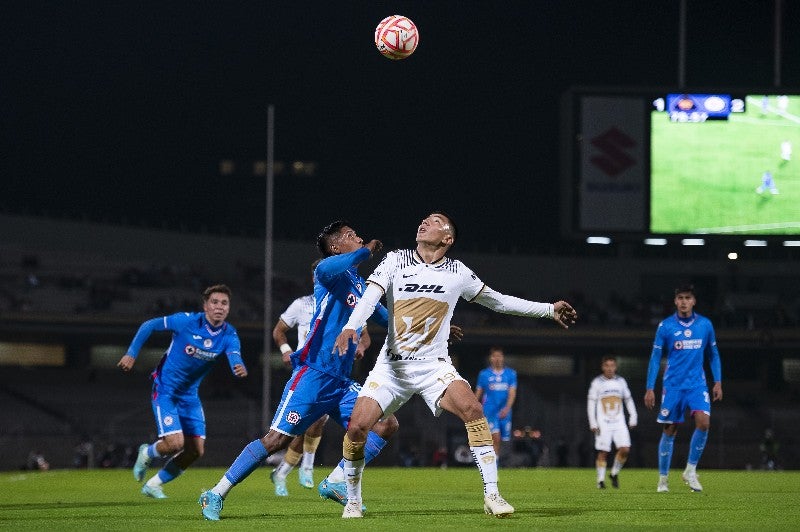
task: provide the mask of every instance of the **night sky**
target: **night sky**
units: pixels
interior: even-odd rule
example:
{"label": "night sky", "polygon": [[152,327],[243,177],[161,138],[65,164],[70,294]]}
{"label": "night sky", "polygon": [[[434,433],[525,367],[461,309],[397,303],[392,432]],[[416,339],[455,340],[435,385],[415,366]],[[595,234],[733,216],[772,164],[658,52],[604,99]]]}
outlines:
{"label": "night sky", "polygon": [[[417,221],[434,207],[449,211],[461,226],[463,247],[537,249],[559,238],[558,199],[559,97],[570,85],[673,86],[677,81],[679,0],[561,1],[470,1],[436,0],[347,2],[223,1],[124,2],[120,1],[16,2],[0,16],[0,170],[3,182],[0,209],[12,213],[45,214],[158,226],[162,224],[256,236],[264,227],[264,179],[250,175],[248,164],[266,156],[266,105],[276,105],[276,160],[307,160],[319,163],[315,177],[276,176],[275,234],[277,238],[310,239],[330,220],[346,217],[366,237],[380,238],[389,245],[412,245]],[[689,87],[767,87],[773,84],[773,1],[763,0],[689,0],[686,77]],[[374,27],[391,13],[409,16],[420,29],[421,43],[413,57],[395,63],[379,55],[373,43]],[[784,2],[782,85],[800,87],[800,38],[794,29],[800,20],[799,2]],[[231,176],[219,176],[220,159],[236,160],[242,170]]]}

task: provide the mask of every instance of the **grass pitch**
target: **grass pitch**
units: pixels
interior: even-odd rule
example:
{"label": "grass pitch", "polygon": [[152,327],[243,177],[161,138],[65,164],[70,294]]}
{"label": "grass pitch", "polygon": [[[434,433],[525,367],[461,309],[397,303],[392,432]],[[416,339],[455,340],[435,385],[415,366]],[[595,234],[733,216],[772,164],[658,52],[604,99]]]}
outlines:
{"label": "grass pitch", "polygon": [[[364,480],[365,502],[369,509],[363,520],[341,520],[341,506],[299,486],[295,472],[288,478],[289,498],[275,497],[267,468],[261,468],[229,494],[219,522],[203,521],[197,501],[201,489],[213,486],[225,470],[217,468],[194,468],[164,488],[170,499],[156,500],[143,497],[129,470],[55,471],[37,473],[1,472],[0,528],[15,530],[147,530],[252,530],[256,529],[295,530],[454,530],[477,529],[554,530],[651,530],[669,528],[684,530],[797,530],[800,522],[800,472],[761,472],[700,470],[703,493],[692,493],[680,480],[680,470],[671,471],[671,492],[656,494],[657,471],[627,468],[620,475],[621,489],[597,490],[594,469],[504,469],[500,471],[501,491],[517,512],[506,520],[484,515],[480,477],[474,468],[431,469],[427,468],[367,468]],[[316,470],[317,481],[328,469],[320,467]]]}
{"label": "grass pitch", "polygon": [[[672,123],[665,113],[652,113],[651,229],[655,233],[743,234],[800,234],[800,158],[800,96],[790,96],[787,110],[777,108],[774,95],[766,113],[760,107],[760,97],[750,95],[747,99],[746,113],[732,113],[727,121],[709,121],[702,123]],[[771,171],[780,194],[774,196],[768,192],[757,194],[756,189],[761,183],[761,176],[767,170]],[[788,140],[794,152],[790,161],[783,161],[781,154],[781,143]]]}

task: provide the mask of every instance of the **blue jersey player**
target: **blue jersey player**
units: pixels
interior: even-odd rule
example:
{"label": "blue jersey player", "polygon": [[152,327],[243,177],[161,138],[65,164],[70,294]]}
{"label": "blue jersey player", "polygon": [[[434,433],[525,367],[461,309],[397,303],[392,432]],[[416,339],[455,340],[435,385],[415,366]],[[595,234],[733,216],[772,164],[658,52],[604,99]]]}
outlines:
{"label": "blue jersey player", "polygon": [[478,400],[482,402],[483,410],[488,422],[496,455],[499,459],[501,441],[510,441],[512,422],[512,408],[516,398],[517,384],[517,375],[516,371],[504,365],[504,353],[501,347],[491,347],[489,358],[489,366],[479,372],[475,393]]}
{"label": "blue jersey player", "polygon": [[[695,420],[695,430],[691,439],[687,465],[681,477],[694,492],[703,491],[697,477],[696,468],[707,442],[710,419],[711,400],[722,400],[721,363],[713,326],[707,318],[693,311],[696,301],[693,285],[683,285],[675,290],[674,302],[678,312],[660,322],[657,330],[649,364],[644,402],[648,410],[655,406],[654,386],[660,369],[662,356],[667,356],[667,364],[663,374],[662,398],[657,421],[665,425],[659,446],[659,481],[657,492],[669,492],[668,475],[678,423],[683,422],[685,410],[689,409]],[[711,397],[709,396],[703,361],[708,358],[714,381]]]}
{"label": "blue jersey player", "polygon": [[176,478],[204,453],[205,421],[203,410],[198,394],[199,385],[221,355],[225,354],[234,376],[242,378],[248,374],[241,356],[240,342],[236,329],[225,321],[230,311],[231,289],[225,285],[214,285],[203,291],[203,312],[181,313],[151,319],[141,325],[127,351],[117,365],[125,371],[130,371],[141,348],[154,331],[172,331],[172,342],[152,375],[153,382],[151,402],[158,429],[158,439],[154,444],[141,444],[133,471],[135,479],[141,482],[152,459],[156,457],[170,457],[161,470],[144,484],[141,491],[144,495],[159,499],[166,498],[162,485]]}
{"label": "blue jersey player", "polygon": [[[343,357],[333,351],[336,338],[365,289],[364,279],[358,274],[357,266],[383,247],[379,241],[373,240],[366,244],[345,221],[336,221],[325,227],[318,237],[317,246],[324,257],[314,270],[315,311],[308,336],[300,349],[292,354],[293,373],[286,385],[268,433],[263,437],[249,443],[214,487],[202,493],[198,502],[202,508],[202,515],[209,520],[219,520],[224,499],[233,487],[252,473],[269,455],[286,448],[295,436],[303,434],[313,422],[327,414],[346,429],[361,386],[350,378],[356,351],[356,344]],[[396,417],[389,416],[375,424],[369,434],[366,449],[367,461],[377,455],[398,427]],[[336,467],[329,477],[323,480],[318,488],[321,496],[346,504],[346,489],[342,467]],[[388,312],[379,302],[372,313],[372,319],[383,326],[387,326]]]}

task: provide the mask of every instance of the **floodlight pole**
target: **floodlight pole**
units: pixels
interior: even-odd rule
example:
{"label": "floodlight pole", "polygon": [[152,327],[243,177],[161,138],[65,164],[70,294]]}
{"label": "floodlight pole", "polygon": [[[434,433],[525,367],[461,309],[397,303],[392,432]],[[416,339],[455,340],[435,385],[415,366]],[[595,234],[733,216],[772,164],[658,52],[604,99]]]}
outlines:
{"label": "floodlight pole", "polygon": [[775,0],[774,29],[774,76],[773,83],[775,87],[780,87],[782,82],[781,77],[782,45],[782,22],[783,0]]}
{"label": "floodlight pole", "polygon": [[267,154],[266,177],[265,228],[264,255],[264,289],[263,344],[262,367],[262,424],[261,429],[265,431],[271,423],[271,363],[270,356],[272,349],[272,296],[273,250],[274,160],[274,105],[269,104],[268,108],[267,125]]}
{"label": "floodlight pole", "polygon": [[685,86],[686,70],[686,35],[687,13],[687,7],[686,0],[680,0],[679,13],[678,51],[678,88],[682,90]]}

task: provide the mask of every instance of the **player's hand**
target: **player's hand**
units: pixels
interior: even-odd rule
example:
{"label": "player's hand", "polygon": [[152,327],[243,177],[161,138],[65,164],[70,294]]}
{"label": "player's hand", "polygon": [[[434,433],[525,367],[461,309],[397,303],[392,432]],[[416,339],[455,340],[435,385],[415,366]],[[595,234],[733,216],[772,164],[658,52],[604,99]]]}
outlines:
{"label": "player's hand", "polygon": [[631,428],[632,429],[637,427],[637,423],[630,423],[629,421],[629,428]]}
{"label": "player's hand", "polygon": [[117,364],[123,371],[127,372],[131,370],[134,365],[136,359],[130,355],[126,354],[120,360]]}
{"label": "player's hand", "polygon": [[380,251],[383,247],[383,245],[379,240],[373,239],[366,244],[365,247],[367,247],[370,251],[371,256]]}
{"label": "player's hand", "polygon": [[447,344],[451,345],[463,339],[464,334],[463,330],[460,326],[450,324],[450,333]]}
{"label": "player's hand", "polygon": [[233,367],[233,372],[236,377],[242,378],[247,377],[248,373],[244,365],[240,364],[235,364]]}
{"label": "player's hand", "polygon": [[600,431],[599,427],[590,428],[591,432],[595,435],[598,436],[600,435]]}
{"label": "player's hand", "polygon": [[365,356],[365,352],[366,350],[363,345],[359,342],[356,348],[356,350],[354,356],[355,360],[360,360]]}
{"label": "player's hand", "polygon": [[568,303],[562,300],[560,300],[554,303],[554,312],[553,319],[561,326],[566,329],[577,321],[577,313],[573,307]]}
{"label": "player's hand", "polygon": [[712,389],[712,393],[713,401],[721,401],[723,397],[723,393],[722,389],[721,382],[715,382],[713,387]]}
{"label": "player's hand", "polygon": [[510,408],[508,407],[503,407],[498,413],[498,417],[501,419],[505,419],[508,415]]}
{"label": "player's hand", "polygon": [[291,369],[292,366],[291,361],[291,356],[292,352],[288,352],[283,354],[282,355],[282,360],[287,369]]}
{"label": "player's hand", "polygon": [[357,345],[359,339],[356,330],[352,329],[343,329],[336,340],[332,352],[341,356],[347,353],[350,342]]}
{"label": "player's hand", "polygon": [[644,403],[647,408],[651,410],[652,410],[655,405],[655,395],[653,390],[651,389],[647,389],[644,398]]}

